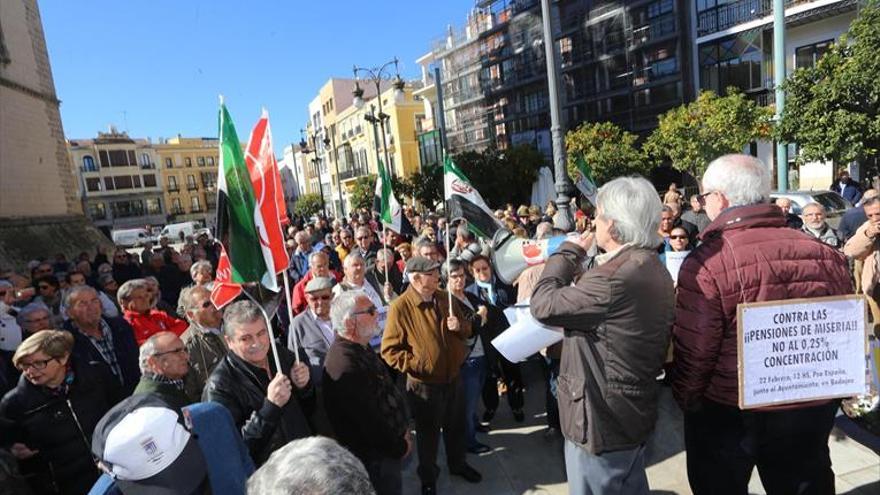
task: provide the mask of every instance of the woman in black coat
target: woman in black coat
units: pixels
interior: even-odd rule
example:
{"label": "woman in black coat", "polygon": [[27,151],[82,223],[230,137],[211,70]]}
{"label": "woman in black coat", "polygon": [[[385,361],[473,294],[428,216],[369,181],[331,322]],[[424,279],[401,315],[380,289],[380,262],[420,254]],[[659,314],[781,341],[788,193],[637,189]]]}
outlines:
{"label": "woman in black coat", "polygon": [[0,403],[0,428],[6,429],[1,436],[11,451],[22,463],[36,494],[62,494],[79,495],[87,493],[99,476],[91,451],[90,442],[95,426],[101,418],[121,397],[118,383],[103,363],[78,362],[72,358],[73,336],[68,332],[45,330],[33,334],[20,345],[13,357],[13,364],[23,372],[17,386],[6,394]]}

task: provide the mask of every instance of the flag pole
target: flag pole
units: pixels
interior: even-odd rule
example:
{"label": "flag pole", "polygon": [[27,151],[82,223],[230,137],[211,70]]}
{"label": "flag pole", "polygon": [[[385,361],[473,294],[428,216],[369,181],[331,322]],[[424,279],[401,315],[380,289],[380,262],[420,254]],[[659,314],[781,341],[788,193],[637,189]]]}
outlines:
{"label": "flag pole", "polygon": [[[287,375],[287,372],[283,372],[281,369],[281,364],[274,333],[270,319],[262,304],[255,299],[248,291],[242,288],[242,292],[253,302],[258,306],[265,319],[270,339],[270,344],[276,366],[277,372],[281,372]],[[294,353],[298,355],[298,352]]]}
{"label": "flag pole", "polygon": [[293,318],[291,292],[288,278],[287,271],[286,269],[281,273],[284,280],[284,286],[289,324],[288,331],[293,343],[293,347],[292,351],[294,352],[296,363],[300,363],[298,338],[293,327]]}
{"label": "flag pole", "polygon": [[[446,256],[447,282],[448,285],[451,270],[450,269],[450,249],[449,236],[448,234],[451,227],[450,214],[449,216],[448,197],[445,161],[450,159],[447,155],[444,159],[443,181],[444,199],[444,215],[446,218],[447,231],[444,235],[444,239]],[[449,315],[453,316],[452,294],[447,284],[447,288],[449,311]]]}

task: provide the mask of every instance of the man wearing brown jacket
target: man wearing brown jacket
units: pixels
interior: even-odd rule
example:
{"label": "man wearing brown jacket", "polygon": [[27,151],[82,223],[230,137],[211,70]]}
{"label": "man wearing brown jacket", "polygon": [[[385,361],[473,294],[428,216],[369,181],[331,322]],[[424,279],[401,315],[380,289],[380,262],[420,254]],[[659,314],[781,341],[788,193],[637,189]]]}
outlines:
{"label": "man wearing brown jacket", "polygon": [[645,444],[656,423],[660,386],[657,380],[665,360],[673,314],[674,295],[672,280],[656,254],[660,239],[657,235],[661,205],[652,185],[645,178],[616,178],[598,191],[595,241],[606,253],[596,257],[596,268],[583,272],[583,264],[594,239],[591,233],[564,242],[548,261],[531,297],[531,313],[542,323],[563,327],[565,332],[557,389],[561,427],[565,440],[565,461],[570,495],[646,495],[649,490],[645,469]]}
{"label": "man wearing brown jacket", "polygon": [[457,302],[453,302],[451,313],[447,293],[438,289],[440,275],[438,262],[417,255],[407,262],[406,270],[410,279],[410,287],[390,305],[381,348],[382,357],[389,365],[407,376],[406,388],[411,409],[415,417],[419,463],[418,473],[421,480],[423,494],[436,494],[436,480],[439,474],[436,459],[441,427],[444,432],[444,439],[450,473],[475,483],[481,480],[481,474],[466,463],[465,426],[464,401],[459,373],[469,350],[465,342],[472,334],[471,326]]}

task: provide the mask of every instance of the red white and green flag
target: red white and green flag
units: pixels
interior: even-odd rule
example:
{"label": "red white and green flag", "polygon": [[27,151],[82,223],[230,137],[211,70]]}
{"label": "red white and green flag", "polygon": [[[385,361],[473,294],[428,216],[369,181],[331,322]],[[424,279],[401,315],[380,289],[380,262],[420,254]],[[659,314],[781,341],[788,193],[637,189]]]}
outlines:
{"label": "red white and green flag", "polygon": [[234,125],[227,109],[221,100],[219,116],[219,167],[217,183],[218,192],[217,211],[217,236],[223,247],[211,299],[215,306],[221,308],[233,300],[241,293],[241,284],[261,281],[266,273],[267,268],[260,242],[258,227],[265,229],[261,211],[257,206],[249,173]]}
{"label": "red white and green flag", "polygon": [[245,158],[250,177],[259,214],[255,213],[254,218],[260,245],[267,269],[262,281],[264,286],[277,292],[281,288],[278,282],[277,274],[282,273],[288,267],[289,257],[285,244],[282,224],[287,220],[287,211],[279,172],[272,145],[271,129],[268,116],[268,112],[264,109],[260,119],[252,130],[248,144]]}

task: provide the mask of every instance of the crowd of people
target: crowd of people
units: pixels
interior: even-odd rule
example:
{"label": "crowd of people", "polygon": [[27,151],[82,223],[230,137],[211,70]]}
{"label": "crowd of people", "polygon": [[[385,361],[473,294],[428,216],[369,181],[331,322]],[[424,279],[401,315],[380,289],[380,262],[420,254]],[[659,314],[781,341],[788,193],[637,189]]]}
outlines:
{"label": "crowd of people", "polygon": [[[789,200],[770,204],[770,176],[760,160],[730,154],[713,161],[702,178],[702,193],[684,199],[674,184],[661,197],[647,179],[617,178],[600,187],[595,209],[576,210],[576,230],[545,263],[524,270],[514,285],[501,281],[492,262],[490,240],[475,237],[465,220],[404,208],[417,235],[407,237],[383,227],[365,210],[342,218],[292,218],[287,228],[290,299],[248,286],[249,294],[219,310],[210,299],[220,246],[206,234],[173,246],[165,238],[135,254],[126,249],[34,260],[27,275],[5,269],[0,278],[0,462],[23,493],[85,494],[105,473],[127,493],[237,493],[215,478],[243,472],[237,489],[257,493],[297,493],[297,483],[315,488],[307,493],[402,493],[402,461],[413,454],[423,494],[437,493],[439,441],[443,439],[448,473],[475,484],[483,479],[467,458],[492,451],[490,432],[503,396],[515,421],[523,423],[525,400],[538,401],[546,410],[547,436],[564,438],[566,473],[571,494],[648,493],[644,446],[655,428],[660,387],[670,386],[684,413],[688,479],[695,494],[746,493],[751,471],[757,466],[768,493],[833,493],[835,483],[826,444],[839,399],[746,411],[737,408],[736,306],[743,302],[862,293],[879,296],[880,193],[842,188],[859,205],[846,212],[837,231],[828,224],[823,205],[811,203],[793,220]],[[544,390],[525,390],[521,364],[508,361],[491,342],[511,325],[503,310],[518,303],[528,303],[537,321],[564,328],[564,339],[533,357],[545,370]],[[201,435],[192,434],[188,409],[199,403],[213,403],[234,433],[228,447],[243,455],[227,456],[218,468]],[[494,215],[513,235],[540,240],[564,234],[553,229],[554,204],[545,208],[508,205]],[[138,468],[132,449],[152,460],[159,450],[162,469]],[[665,263],[669,252],[690,253],[674,277]]]}

